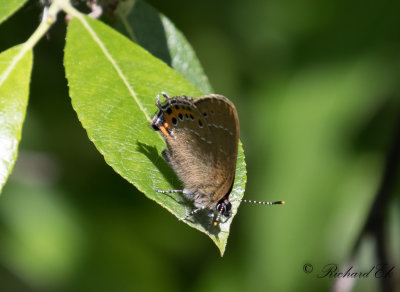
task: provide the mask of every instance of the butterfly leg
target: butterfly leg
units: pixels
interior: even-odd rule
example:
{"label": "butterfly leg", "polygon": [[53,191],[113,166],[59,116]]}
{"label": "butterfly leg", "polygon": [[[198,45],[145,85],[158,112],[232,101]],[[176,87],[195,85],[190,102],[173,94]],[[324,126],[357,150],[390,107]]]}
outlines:
{"label": "butterfly leg", "polygon": [[179,221],[183,221],[197,213],[205,208],[206,207],[200,207],[202,208],[198,208],[193,210],[188,214],[184,217],[179,219]]}
{"label": "butterfly leg", "polygon": [[[198,208],[193,210],[184,217],[179,219],[179,221],[183,221],[192,216],[200,211],[204,209],[204,207],[200,208]],[[155,190],[156,192],[165,194],[170,193],[182,193],[185,191],[183,190],[170,190],[164,191],[156,189]]]}
{"label": "butterfly leg", "polygon": [[[183,193],[183,190],[164,190],[154,189],[156,192],[164,194],[179,193]],[[171,195],[166,195],[168,196],[172,199],[179,203],[181,200],[177,198],[173,198],[175,197]]]}
{"label": "butterfly leg", "polygon": [[161,153],[165,161],[171,166],[170,160],[171,162],[170,156],[171,156],[169,151],[167,150],[163,150],[162,153]]}
{"label": "butterfly leg", "polygon": [[[157,98],[156,106],[162,111],[164,111],[164,110],[160,101],[160,97],[158,94],[156,98]],[[166,92],[162,91],[161,93],[168,103],[169,104],[171,104],[170,98]]]}
{"label": "butterfly leg", "polygon": [[166,92],[162,91],[161,93],[169,104],[171,104],[170,99],[170,98]]}
{"label": "butterfly leg", "polygon": [[165,194],[168,193],[183,193],[183,190],[168,190],[166,191],[155,189],[156,192]]}

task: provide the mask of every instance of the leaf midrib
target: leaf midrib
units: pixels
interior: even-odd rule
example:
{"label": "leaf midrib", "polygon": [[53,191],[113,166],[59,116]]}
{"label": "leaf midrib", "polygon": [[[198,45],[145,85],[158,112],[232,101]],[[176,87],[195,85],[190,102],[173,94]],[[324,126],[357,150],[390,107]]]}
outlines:
{"label": "leaf midrib", "polygon": [[86,20],[82,15],[77,16],[77,17],[90,34],[94,41],[99,47],[105,56],[106,58],[111,64],[114,68],[128,90],[130,94],[139,107],[140,111],[142,112],[149,123],[151,123],[151,119],[147,114],[142,104],[139,100],[133,88],[129,83],[127,79],[120,68],[117,63],[107,49],[103,44],[101,40]]}

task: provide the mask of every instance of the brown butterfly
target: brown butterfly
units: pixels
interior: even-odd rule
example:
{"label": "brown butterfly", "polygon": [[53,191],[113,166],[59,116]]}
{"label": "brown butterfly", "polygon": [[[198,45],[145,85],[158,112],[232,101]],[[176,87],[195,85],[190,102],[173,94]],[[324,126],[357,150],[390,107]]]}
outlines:
{"label": "brown butterfly", "polygon": [[[156,105],[160,109],[152,121],[152,127],[162,133],[165,139],[168,149],[161,152],[164,158],[176,173],[184,186],[183,190],[157,191],[163,193],[173,193],[180,192],[194,202],[195,209],[180,220],[184,220],[202,210],[208,209],[214,218],[213,225],[217,227],[220,216],[231,217],[231,205],[229,198],[234,183],[239,137],[239,122],[236,109],[232,102],[222,95],[212,94],[195,99],[182,96],[170,98],[167,94],[162,93],[166,100],[162,105],[158,98]],[[264,202],[240,200],[246,202],[252,202],[264,204],[280,204],[284,202]]]}

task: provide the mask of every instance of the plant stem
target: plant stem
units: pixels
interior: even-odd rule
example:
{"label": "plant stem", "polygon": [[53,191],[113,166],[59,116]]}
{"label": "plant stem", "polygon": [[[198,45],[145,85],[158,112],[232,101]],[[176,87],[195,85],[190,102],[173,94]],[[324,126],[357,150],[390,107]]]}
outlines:
{"label": "plant stem", "polygon": [[70,2],[67,0],[55,0],[49,7],[45,7],[42,20],[38,27],[26,42],[22,45],[20,50],[18,54],[14,57],[10,63],[3,72],[0,78],[0,86],[1,86],[18,63],[25,55],[28,51],[32,50],[34,46],[55,22],[57,15],[61,8],[60,2]]}

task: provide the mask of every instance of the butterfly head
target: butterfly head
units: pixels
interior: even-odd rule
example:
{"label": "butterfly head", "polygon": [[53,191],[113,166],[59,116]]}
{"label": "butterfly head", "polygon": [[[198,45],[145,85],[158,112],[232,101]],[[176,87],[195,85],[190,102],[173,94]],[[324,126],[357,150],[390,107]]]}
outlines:
{"label": "butterfly head", "polygon": [[227,198],[223,198],[218,202],[216,206],[217,216],[213,223],[214,226],[217,226],[219,222],[221,215],[229,218],[232,215],[231,210],[232,206],[230,202]]}

